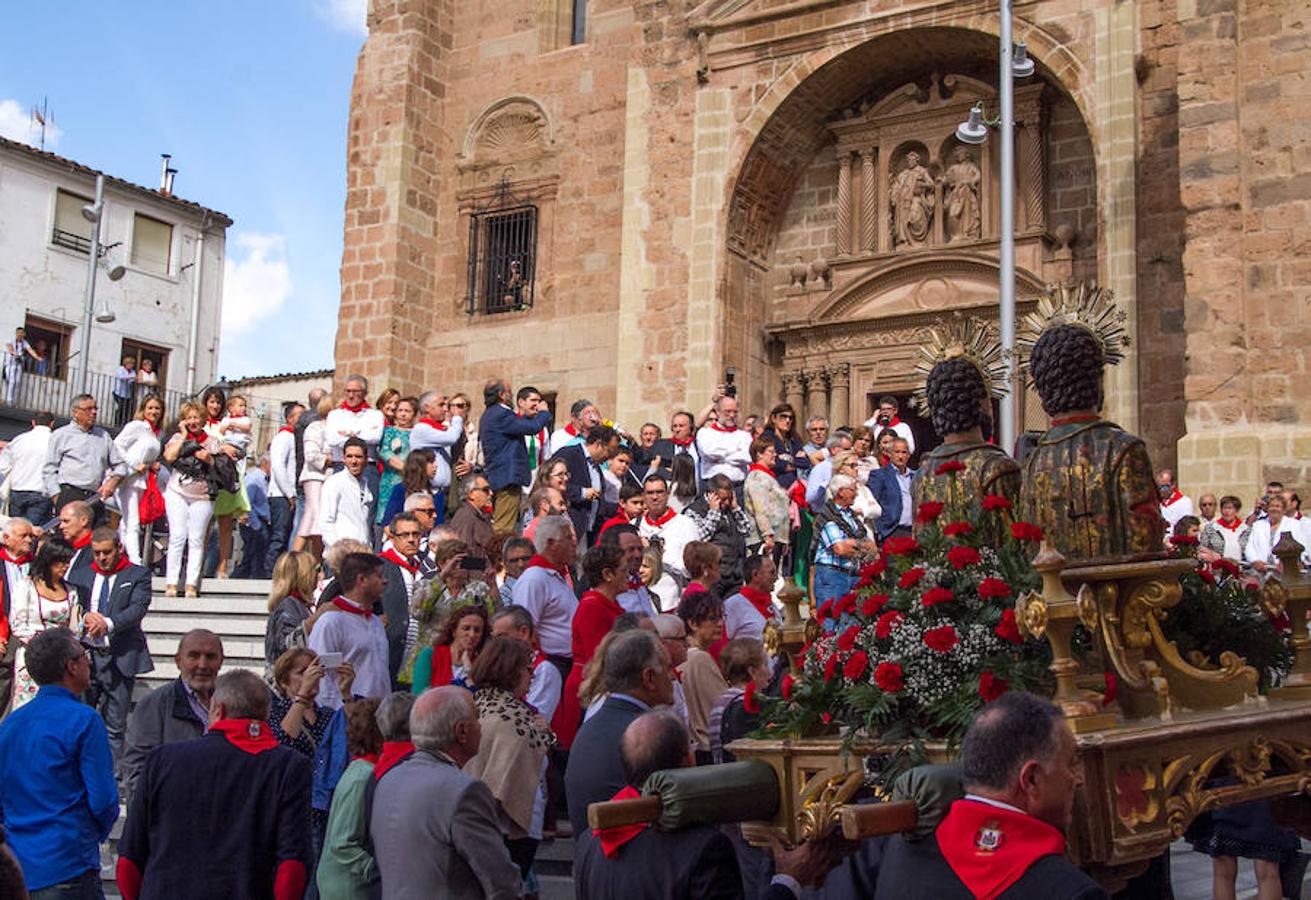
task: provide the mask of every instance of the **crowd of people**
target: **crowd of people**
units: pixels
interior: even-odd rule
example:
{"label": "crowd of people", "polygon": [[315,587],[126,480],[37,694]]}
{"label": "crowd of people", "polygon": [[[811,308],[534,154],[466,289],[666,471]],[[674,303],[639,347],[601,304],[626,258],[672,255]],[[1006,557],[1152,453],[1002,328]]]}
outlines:
{"label": "crowd of people", "polygon": [[[789,897],[824,879],[841,854],[828,843],[764,853],[721,831],[674,838],[649,831],[620,840],[588,828],[588,805],[628,795],[654,770],[731,761],[730,743],[758,728],[758,694],[778,691],[787,663],[764,650],[780,580],[796,580],[818,605],[853,590],[860,567],[889,539],[912,534],[917,500],[914,435],[889,396],[865,424],[834,428],[820,415],[801,423],[788,403],[744,419],[730,384],[702,407],[631,431],[606,420],[591,400],[576,400],[558,429],[538,389],[489,381],[478,414],[465,394],[381,392],[370,405],[366,379],[350,375],[339,398],[319,389],[283,408],[283,424],[267,449],[256,452],[244,399],[211,387],[166,424],[161,398],[147,393],[115,436],[99,424],[95,399],[75,397],[67,426],[43,412],[0,453],[8,500],[1,555],[0,696],[9,712],[0,729],[0,805],[9,842],[34,897],[99,897],[99,846],[127,801],[116,876],[124,897],[533,897],[538,842],[563,832],[575,836],[578,896]],[[1063,828],[1079,778],[1059,711],[1022,695],[976,721],[975,766],[966,739],[965,800]],[[225,671],[222,637],[196,628],[177,643],[177,679],[132,702],[136,676],[153,668],[141,622],[150,606],[151,530],[166,525],[165,594],[192,598],[203,613],[202,577],[271,577],[263,675]],[[1195,511],[1168,469],[1157,474],[1164,541],[1196,541],[1200,552],[1246,562],[1257,574],[1279,564],[1271,550],[1285,531],[1311,547],[1297,495],[1272,482],[1245,519],[1237,497],[1203,495]],[[878,896],[955,896],[929,890],[954,870],[933,870],[918,888],[913,846],[879,877]],[[1051,863],[1042,896],[1100,896],[1068,866]],[[1025,771],[1055,772],[1040,790]],[[962,835],[981,814],[960,812]]]}

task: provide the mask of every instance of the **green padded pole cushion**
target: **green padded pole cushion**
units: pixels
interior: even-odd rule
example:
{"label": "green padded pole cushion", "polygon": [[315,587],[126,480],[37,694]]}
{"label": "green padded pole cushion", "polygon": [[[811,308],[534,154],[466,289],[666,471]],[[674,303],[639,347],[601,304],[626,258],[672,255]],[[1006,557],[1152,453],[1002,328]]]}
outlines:
{"label": "green padded pole cushion", "polygon": [[663,811],[655,825],[662,831],[674,831],[700,824],[771,820],[779,808],[779,786],[774,769],[766,763],[755,760],[659,771],[652,774],[642,788],[642,794],[660,796]]}
{"label": "green padded pole cushion", "polygon": [[912,800],[916,804],[918,816],[916,828],[905,835],[908,840],[917,840],[932,835],[949,810],[952,803],[964,797],[964,789],[961,781],[962,771],[959,764],[937,764],[918,766],[904,773],[894,781],[891,790],[891,800]]}

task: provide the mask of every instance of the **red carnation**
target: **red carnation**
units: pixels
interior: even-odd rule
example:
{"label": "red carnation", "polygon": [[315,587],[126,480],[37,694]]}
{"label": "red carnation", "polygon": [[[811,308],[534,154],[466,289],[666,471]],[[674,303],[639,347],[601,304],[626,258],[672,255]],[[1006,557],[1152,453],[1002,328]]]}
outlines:
{"label": "red carnation", "polygon": [[1222,571],[1234,578],[1240,575],[1240,570],[1237,564],[1226,558],[1218,558],[1210,564],[1212,569]]}
{"label": "red carnation", "polygon": [[873,579],[879,577],[886,571],[887,565],[886,559],[878,558],[862,566],[859,571],[860,576],[864,579]]}
{"label": "red carnation", "polygon": [[986,511],[998,511],[1012,508],[1011,502],[1005,497],[1001,495],[989,494],[984,497],[982,501],[982,509]]}
{"label": "red carnation", "polygon": [[876,622],[875,631],[876,637],[881,639],[888,638],[892,632],[900,623],[904,618],[904,614],[895,610],[882,614]]}
{"label": "red carnation", "polygon": [[760,704],[756,694],[756,686],[754,681],[749,681],[744,689],[743,700],[743,710],[749,714],[758,714],[760,711]]}
{"label": "red carnation", "polygon": [[860,611],[865,616],[871,618],[876,615],[889,600],[888,595],[882,594],[874,594],[867,598],[863,603]]}
{"label": "red carnation", "polygon": [[898,587],[905,589],[911,588],[919,582],[925,575],[925,570],[920,567],[915,567],[908,570],[901,575],[898,581]]}
{"label": "red carnation", "polygon": [[998,698],[1008,690],[1008,683],[990,671],[985,670],[980,675],[978,691],[982,699],[986,702],[990,702]]}
{"label": "red carnation", "polygon": [[1044,536],[1043,530],[1039,527],[1027,522],[1020,521],[1012,523],[1011,528],[1012,537],[1018,540],[1032,541],[1037,542],[1042,541]]}
{"label": "red carnation", "polygon": [[834,603],[832,614],[835,619],[844,614],[854,611],[856,599],[854,592],[848,592],[837,599]]}
{"label": "red carnation", "polygon": [[832,720],[832,715],[827,712],[822,712],[820,718],[822,723],[829,724]]}
{"label": "red carnation", "polygon": [[1212,586],[1216,586],[1216,580],[1213,574],[1209,570],[1202,568],[1196,571],[1200,578],[1208,584]]}
{"label": "red carnation", "polygon": [[1023,642],[1016,620],[1014,609],[1007,609],[1002,612],[1001,620],[994,629],[995,634],[1002,639],[1010,643],[1019,644]]}
{"label": "red carnation", "polygon": [[790,701],[795,684],[795,680],[791,673],[783,676],[781,683],[781,694],[784,701]]}
{"label": "red carnation", "polygon": [[908,556],[918,551],[921,547],[913,537],[902,536],[889,538],[883,545],[883,550],[885,554],[895,556],[901,555]]}
{"label": "red carnation", "polygon": [[964,463],[956,460],[952,460],[943,463],[937,467],[934,474],[939,476],[964,471],[966,467]]}
{"label": "red carnation", "polygon": [[934,522],[941,513],[944,507],[944,503],[933,501],[922,502],[917,512],[917,521],[922,524],[929,524]]}
{"label": "red carnation", "polygon": [[1174,536],[1170,539],[1173,544],[1177,546],[1194,546],[1198,544],[1198,537],[1191,535],[1177,535],[1179,536]]}
{"label": "red carnation", "polygon": [[901,666],[895,663],[883,662],[876,666],[874,674],[875,681],[879,688],[888,693],[895,693],[901,691],[903,684],[903,672]]}
{"label": "red carnation", "polygon": [[943,625],[926,631],[923,636],[923,643],[936,652],[944,654],[948,652],[959,643],[959,637],[953,626]]}
{"label": "red carnation", "polygon": [[837,645],[840,650],[845,653],[850,652],[854,647],[860,632],[860,625],[851,625],[840,634],[837,640]]}
{"label": "red carnation", "polygon": [[843,667],[843,675],[849,680],[853,680],[857,679],[866,671],[868,664],[868,659],[867,654],[863,651],[857,651],[850,656]]}
{"label": "red carnation", "polygon": [[988,599],[992,599],[1006,597],[1012,595],[1012,590],[1008,583],[1001,579],[990,577],[982,579],[978,587],[978,593],[981,598]]}
{"label": "red carnation", "polygon": [[831,616],[834,600],[829,600],[821,604],[817,610],[815,616],[817,621],[822,622]]}
{"label": "red carnation", "polygon": [[974,530],[972,525],[967,522],[962,521],[950,523],[942,529],[944,535],[951,537],[970,535]]}
{"label": "red carnation", "polygon": [[981,558],[979,551],[973,547],[965,546],[954,546],[949,550],[947,555],[949,561],[953,567],[959,570],[979,562]]}
{"label": "red carnation", "polygon": [[840,659],[838,653],[834,652],[828,658],[825,662],[824,671],[824,681],[831,681],[837,669]]}
{"label": "red carnation", "polygon": [[926,607],[930,607],[949,602],[954,599],[954,595],[950,589],[942,587],[936,587],[925,592],[921,599],[922,606]]}

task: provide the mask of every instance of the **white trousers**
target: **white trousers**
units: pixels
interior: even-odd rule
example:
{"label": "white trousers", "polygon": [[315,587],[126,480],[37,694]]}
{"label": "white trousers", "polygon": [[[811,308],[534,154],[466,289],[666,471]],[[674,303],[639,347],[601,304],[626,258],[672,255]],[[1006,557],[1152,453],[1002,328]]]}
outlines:
{"label": "white trousers", "polygon": [[145,492],[145,475],[134,475],[123,479],[115,491],[115,497],[120,513],[119,533],[121,542],[131,563],[135,565],[142,565],[142,558],[140,542],[140,501]]}
{"label": "white trousers", "polygon": [[206,531],[213,512],[213,503],[210,499],[189,500],[173,491],[165,491],[166,512],[169,524],[169,539],[167,555],[166,584],[178,585],[184,545],[187,553],[186,586],[194,586],[198,584],[203,556]]}

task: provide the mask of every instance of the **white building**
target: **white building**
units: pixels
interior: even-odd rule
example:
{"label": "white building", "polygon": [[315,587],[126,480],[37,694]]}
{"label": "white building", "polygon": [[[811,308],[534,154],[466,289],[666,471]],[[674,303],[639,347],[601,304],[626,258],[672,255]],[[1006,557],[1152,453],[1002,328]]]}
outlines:
{"label": "white building", "polygon": [[[151,361],[171,414],[182,397],[214,381],[219,342],[226,227],[233,223],[226,215],[166,193],[106,175],[100,239],[103,250],[96,285],[96,310],[107,304],[115,320],[92,323],[89,362],[92,391],[101,400],[101,419],[106,422],[111,378],[125,356]],[[44,364],[29,362],[16,405],[28,408],[52,408],[59,414],[76,389],[79,372],[91,224],[80,212],[94,197],[97,170],[20,143],[0,138],[0,332],[5,343],[13,339],[15,327],[25,326],[28,341],[46,354]],[[120,265],[126,269],[121,279],[110,280],[109,271]]]}

